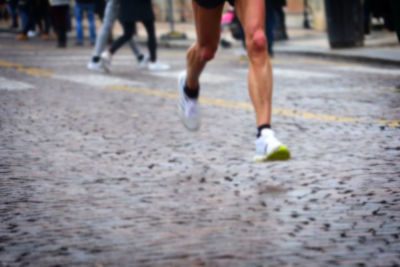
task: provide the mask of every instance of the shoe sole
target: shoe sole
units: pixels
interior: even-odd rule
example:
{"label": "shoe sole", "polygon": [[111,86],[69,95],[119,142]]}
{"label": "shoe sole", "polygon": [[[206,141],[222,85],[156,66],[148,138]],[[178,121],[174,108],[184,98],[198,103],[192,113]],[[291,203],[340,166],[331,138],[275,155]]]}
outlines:
{"label": "shoe sole", "polygon": [[281,146],[268,155],[267,157],[263,156],[255,156],[254,159],[255,162],[259,162],[276,161],[285,161],[290,159],[290,152],[287,148],[286,146],[282,145]]}
{"label": "shoe sole", "polygon": [[91,67],[88,65],[87,64],[87,69],[91,71],[99,73],[104,73],[102,74],[106,73],[106,70],[105,69],[101,69],[93,67]]}
{"label": "shoe sole", "polygon": [[194,125],[196,126],[189,125],[186,121],[184,117],[182,108],[179,102],[177,106],[178,108],[178,114],[180,119],[182,123],[185,127],[187,130],[191,131],[195,132],[193,131],[198,131],[200,127],[200,124]]}
{"label": "shoe sole", "polygon": [[102,56],[100,56],[100,59],[105,71],[105,73],[111,73],[111,62],[104,57]]}
{"label": "shoe sole", "polygon": [[107,62],[103,61],[103,66],[106,74],[107,73],[111,73],[111,68],[109,64]]}
{"label": "shoe sole", "polygon": [[105,70],[98,69],[92,68],[88,68],[89,70],[94,72],[104,74],[108,72]]}

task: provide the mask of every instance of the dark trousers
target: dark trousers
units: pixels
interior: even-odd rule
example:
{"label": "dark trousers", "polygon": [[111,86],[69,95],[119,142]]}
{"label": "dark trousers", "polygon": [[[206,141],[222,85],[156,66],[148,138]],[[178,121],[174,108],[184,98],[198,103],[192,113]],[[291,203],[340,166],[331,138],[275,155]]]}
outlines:
{"label": "dark trousers", "polygon": [[65,46],[67,42],[67,35],[66,37],[68,26],[68,12],[69,6],[67,5],[62,5],[58,6],[55,6],[51,7],[51,15],[54,28],[57,33],[58,45],[61,46]]}
{"label": "dark trousers", "polygon": [[[135,22],[121,22],[121,23],[123,27],[123,35],[116,40],[112,45],[110,49],[111,54],[113,54],[121,47],[132,38],[132,37],[136,32]],[[153,20],[149,20],[147,21],[141,21],[145,27],[148,36],[148,40],[147,44],[150,54],[150,59],[152,62],[156,61],[157,56],[156,53],[157,46],[154,21]]]}
{"label": "dark trousers", "polygon": [[285,14],[284,9],[283,11],[283,6],[282,6],[275,8],[276,16],[276,23],[278,27],[276,27],[278,33],[278,37],[281,39],[286,39],[288,38],[286,29]]}
{"label": "dark trousers", "polygon": [[123,28],[123,35],[118,38],[111,46],[110,51],[111,54],[113,54],[127,42],[131,39],[134,34],[135,34],[136,30],[135,22],[121,22],[121,24]]}
{"label": "dark trousers", "polygon": [[98,0],[97,2],[96,0],[95,7],[95,12],[99,17],[101,21],[103,21],[105,10],[106,4],[105,0]]}
{"label": "dark trousers", "polygon": [[393,15],[394,20],[395,28],[399,42],[400,42],[400,2],[397,0],[390,0],[391,8]]}
{"label": "dark trousers", "polygon": [[38,23],[41,30],[43,34],[49,34],[51,23],[50,21],[49,8],[48,0],[40,0],[39,3],[39,7],[37,11],[37,23]]}
{"label": "dark trousers", "polygon": [[29,33],[27,32],[33,29],[34,31],[35,27],[37,18],[37,7],[35,1],[28,1],[27,4],[26,8],[28,19],[27,23],[23,29],[22,32],[25,34]]}
{"label": "dark trousers", "polygon": [[146,21],[141,21],[144,25],[148,36],[148,40],[147,44],[150,54],[150,60],[153,62],[155,62],[157,58],[156,52],[157,46],[157,45],[154,20],[150,20]]}
{"label": "dark trousers", "polygon": [[265,1],[266,15],[266,23],[265,27],[267,40],[268,44],[268,51],[271,56],[273,56],[273,48],[274,36],[273,32],[275,25],[275,18],[274,9],[272,4],[272,0],[267,0]]}
{"label": "dark trousers", "polygon": [[10,0],[8,4],[8,8],[12,18],[12,26],[13,28],[17,28],[18,26],[18,14],[17,10],[18,2],[17,0]]}

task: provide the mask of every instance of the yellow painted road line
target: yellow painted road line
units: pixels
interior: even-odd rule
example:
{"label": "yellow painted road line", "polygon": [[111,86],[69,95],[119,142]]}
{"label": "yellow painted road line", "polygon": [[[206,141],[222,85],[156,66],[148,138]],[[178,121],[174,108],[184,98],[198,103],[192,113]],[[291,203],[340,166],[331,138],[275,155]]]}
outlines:
{"label": "yellow painted road line", "polygon": [[1,60],[0,61],[0,67],[4,68],[13,69],[17,69],[19,72],[27,74],[31,76],[49,78],[51,78],[53,74],[51,71],[43,70],[38,68],[32,67],[26,67],[21,64],[9,62]]}
{"label": "yellow painted road line", "polygon": [[398,89],[395,87],[389,87],[385,88],[381,87],[383,88],[378,88],[377,91],[378,93],[383,94],[387,94],[400,93],[400,89]]}
{"label": "yellow painted road line", "polygon": [[[272,114],[279,116],[326,122],[362,124],[368,124],[383,125],[392,128],[400,128],[400,120],[373,120],[369,121],[364,119],[351,117],[344,117],[327,114],[322,114],[299,111],[293,109],[281,108],[273,108]],[[118,91],[122,91],[139,94],[153,96],[170,99],[178,99],[178,94],[150,88],[141,88],[122,85],[106,86],[103,89]],[[251,104],[246,102],[238,102],[221,99],[205,98],[201,96],[200,102],[207,105],[228,109],[253,111],[253,108]],[[25,67],[21,64],[0,60],[0,67],[15,69],[22,73],[37,77],[49,78],[53,77],[53,73],[51,71],[39,69],[40,68]]]}
{"label": "yellow painted road line", "polygon": [[[368,121],[362,118],[344,117],[334,115],[305,112],[284,108],[273,108],[272,115],[310,120],[335,123],[372,124],[384,125],[392,128],[396,128],[400,127],[400,120],[382,120]],[[174,99],[178,99],[178,94],[149,88],[139,88],[122,85],[116,85],[114,86],[104,87],[104,89],[109,90],[122,91],[165,98]],[[221,108],[243,110],[252,111],[253,109],[252,104],[245,102],[237,102],[221,99],[215,99],[200,97],[200,103]]]}

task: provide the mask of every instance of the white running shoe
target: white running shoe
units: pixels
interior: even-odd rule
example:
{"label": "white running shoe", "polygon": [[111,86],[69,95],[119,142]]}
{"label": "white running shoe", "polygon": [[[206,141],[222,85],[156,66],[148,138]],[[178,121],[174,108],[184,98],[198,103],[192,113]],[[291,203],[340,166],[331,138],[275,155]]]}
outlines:
{"label": "white running shoe", "polygon": [[191,99],[187,97],[184,91],[186,80],[186,70],[179,75],[178,82],[179,99],[178,106],[178,111],[181,119],[184,125],[188,130],[195,131],[199,129],[200,125],[200,121],[201,119],[199,106],[198,99]]}
{"label": "white running shoe", "polygon": [[108,51],[104,51],[101,55],[101,58],[100,56],[102,63],[103,67],[105,68],[106,72],[110,72],[111,70],[111,56],[109,52]]}
{"label": "white running shoe", "polygon": [[146,68],[148,65],[149,61],[149,57],[148,55],[144,55],[142,59],[140,60],[139,61],[139,68],[142,69]]}
{"label": "white running shoe", "polygon": [[148,62],[148,66],[147,64],[149,70],[152,71],[162,71],[170,69],[170,66],[168,64],[162,63],[158,61],[154,62]]}
{"label": "white running shoe", "polygon": [[97,62],[95,62],[91,60],[92,61],[88,62],[87,68],[90,70],[97,72],[104,73],[106,72],[106,70],[101,60]]}
{"label": "white running shoe", "polygon": [[256,154],[254,157],[254,161],[257,162],[273,161],[280,160],[288,160],[290,157],[290,152],[285,145],[282,144],[275,136],[274,132],[270,129],[263,129],[261,132],[261,136],[255,141],[256,147]]}

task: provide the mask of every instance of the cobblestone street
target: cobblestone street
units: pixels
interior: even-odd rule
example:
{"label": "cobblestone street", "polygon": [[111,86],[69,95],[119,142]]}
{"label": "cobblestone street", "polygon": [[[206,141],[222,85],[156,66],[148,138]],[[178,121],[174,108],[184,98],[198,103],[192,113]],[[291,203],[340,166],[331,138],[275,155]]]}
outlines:
{"label": "cobblestone street", "polygon": [[39,42],[16,43],[12,34],[1,33],[0,43],[0,266],[278,266],[400,266],[400,91],[394,87],[399,83],[400,69],[389,66],[278,54],[273,60],[275,85],[274,94],[273,126],[278,136],[291,149],[292,157],[288,162],[254,163],[255,120],[247,90],[247,60],[235,49],[220,50],[202,77],[202,128],[194,133],[185,130],[177,115],[176,77],[185,65],[185,50],[160,48],[158,57],[171,65],[170,71],[153,73],[139,68],[129,50],[125,48],[114,57],[111,74],[96,74],[85,69],[92,49],[71,46],[66,50],[57,50],[50,44]]}

